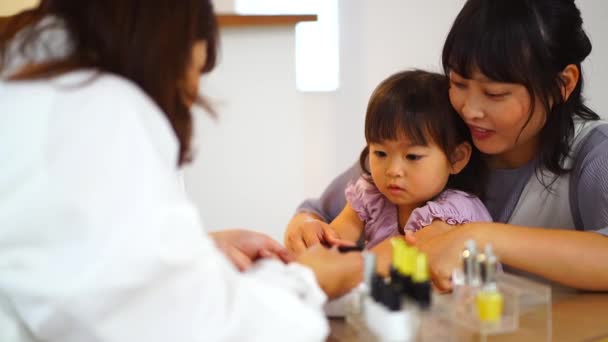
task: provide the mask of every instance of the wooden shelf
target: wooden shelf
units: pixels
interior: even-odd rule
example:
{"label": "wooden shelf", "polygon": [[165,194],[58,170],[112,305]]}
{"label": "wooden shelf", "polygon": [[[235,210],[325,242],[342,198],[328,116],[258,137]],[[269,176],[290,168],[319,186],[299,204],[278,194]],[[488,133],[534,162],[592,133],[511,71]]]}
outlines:
{"label": "wooden shelf", "polygon": [[299,22],[308,21],[317,21],[317,15],[248,15],[226,14],[218,14],[219,27],[248,27],[271,26],[283,26],[294,25]]}
{"label": "wooden shelf", "polygon": [[[317,20],[317,15],[248,15],[226,14],[219,14],[217,15],[219,26],[222,27],[249,27],[272,26],[285,26],[294,25],[299,22],[308,22]],[[4,17],[0,16],[0,28],[3,23],[9,19],[9,17]]]}

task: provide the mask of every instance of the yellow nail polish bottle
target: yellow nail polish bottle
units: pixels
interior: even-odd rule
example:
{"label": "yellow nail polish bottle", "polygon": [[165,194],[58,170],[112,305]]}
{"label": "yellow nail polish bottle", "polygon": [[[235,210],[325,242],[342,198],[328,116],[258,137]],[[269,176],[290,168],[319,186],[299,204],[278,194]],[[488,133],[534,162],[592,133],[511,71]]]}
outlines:
{"label": "yellow nail polish bottle", "polygon": [[478,314],[481,321],[491,322],[495,322],[500,320],[502,314],[503,306],[503,297],[501,293],[495,290],[494,291],[483,289],[479,291],[476,297],[476,302]]}
{"label": "yellow nail polish bottle", "polygon": [[503,295],[498,289],[495,276],[497,263],[497,258],[492,251],[491,245],[487,245],[485,252],[485,270],[482,288],[478,292],[475,299],[479,320],[486,322],[495,322],[499,321],[502,315],[504,303]]}

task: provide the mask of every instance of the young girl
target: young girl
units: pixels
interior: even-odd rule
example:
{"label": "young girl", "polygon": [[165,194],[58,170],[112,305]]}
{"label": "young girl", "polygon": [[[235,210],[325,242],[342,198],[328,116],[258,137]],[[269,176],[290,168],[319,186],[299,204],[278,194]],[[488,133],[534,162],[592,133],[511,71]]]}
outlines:
{"label": "young girl", "polygon": [[[360,164],[365,174],[345,189],[347,204],[331,224],[340,238],[356,242],[364,231],[366,248],[370,249],[389,237],[402,234],[406,231],[417,231],[437,220],[452,224],[459,224],[478,221],[491,222],[491,216],[476,195],[480,197],[486,167],[472,147],[470,135],[467,128],[454,112],[449,102],[448,93],[449,82],[445,76],[417,70],[397,73],[384,81],[376,88],[368,105],[365,126],[366,147],[361,153]],[[365,165],[369,160],[369,171]]]}

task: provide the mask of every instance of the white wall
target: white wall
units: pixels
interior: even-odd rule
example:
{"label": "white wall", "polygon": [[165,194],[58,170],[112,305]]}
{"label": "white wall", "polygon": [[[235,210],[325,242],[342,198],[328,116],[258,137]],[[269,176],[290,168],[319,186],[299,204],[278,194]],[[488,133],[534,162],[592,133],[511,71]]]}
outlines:
{"label": "white wall", "polygon": [[0,0],[0,17],[5,16],[9,16],[19,12],[25,9],[32,8],[39,4],[39,0]]}
{"label": "white wall", "polygon": [[272,28],[224,29],[221,33],[222,43],[221,64],[202,83],[203,90],[219,114],[219,119],[215,122],[202,113],[197,113],[196,142],[198,149],[196,160],[186,171],[187,190],[201,211],[208,230],[230,227],[246,227],[266,232],[280,240],[285,226],[300,201],[317,193],[305,189],[321,187],[310,185],[318,178],[332,173],[325,166],[331,164],[325,153],[316,153],[332,143],[326,122],[331,116],[332,94],[304,95],[295,90],[294,27]]}
{"label": "white wall", "polygon": [[[188,190],[203,213],[208,228],[215,229],[234,226],[249,227],[264,231],[282,241],[282,230],[297,205],[304,197],[319,194],[332,178],[355,161],[363,145],[363,123],[365,107],[371,91],[383,78],[400,69],[417,67],[439,71],[441,47],[449,28],[465,0],[340,0],[340,29],[341,87],[336,93],[298,93],[295,89],[293,51],[293,28],[258,29],[231,29],[222,31],[222,57],[220,67],[206,80],[204,92],[211,94],[216,101],[220,119],[216,125],[203,117],[197,126],[200,146],[197,161],[187,173]],[[584,65],[587,86],[586,93],[590,105],[608,119],[608,98],[605,84],[608,80],[608,44],[605,37],[608,32],[608,3],[603,0],[579,0],[586,27],[594,45],[592,56]]]}
{"label": "white wall", "polygon": [[601,0],[578,0],[576,3],[581,11],[584,22],[584,27],[591,40],[593,47],[590,57],[583,64],[583,68],[586,85],[585,86],[584,93],[591,108],[597,111],[603,118],[608,119],[608,46],[608,13],[608,2]]}

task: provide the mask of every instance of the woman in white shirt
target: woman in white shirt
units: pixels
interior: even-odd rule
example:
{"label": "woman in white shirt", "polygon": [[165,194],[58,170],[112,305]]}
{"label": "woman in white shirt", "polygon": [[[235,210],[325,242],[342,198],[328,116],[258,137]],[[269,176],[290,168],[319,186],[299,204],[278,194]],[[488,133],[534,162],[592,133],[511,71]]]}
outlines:
{"label": "woman in white shirt", "polygon": [[176,181],[179,166],[189,162],[192,124],[190,105],[197,100],[199,74],[213,69],[216,54],[217,26],[209,0],[43,0],[38,8],[11,17],[0,32],[0,264],[0,341],[274,341],[323,340],[329,332],[321,307],[326,299],[345,293],[361,280],[362,262],[360,253],[343,254],[322,248],[313,249],[287,265],[275,259],[289,259],[284,249],[265,235],[239,230],[205,234],[198,214]]}

